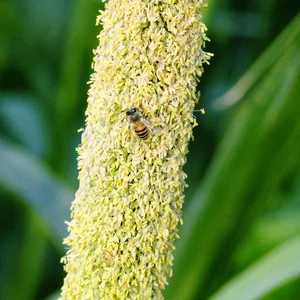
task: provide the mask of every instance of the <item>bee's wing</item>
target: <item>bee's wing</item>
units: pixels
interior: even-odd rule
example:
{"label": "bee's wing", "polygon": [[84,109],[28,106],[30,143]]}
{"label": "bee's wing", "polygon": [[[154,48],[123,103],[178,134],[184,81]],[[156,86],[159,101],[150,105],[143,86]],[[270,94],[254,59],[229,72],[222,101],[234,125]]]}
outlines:
{"label": "bee's wing", "polygon": [[156,134],[157,132],[157,127],[152,124],[148,121],[143,118],[141,118],[141,121],[146,125],[148,129],[150,134]]}
{"label": "bee's wing", "polygon": [[153,127],[148,121],[141,117],[141,121],[148,127],[150,128]]}

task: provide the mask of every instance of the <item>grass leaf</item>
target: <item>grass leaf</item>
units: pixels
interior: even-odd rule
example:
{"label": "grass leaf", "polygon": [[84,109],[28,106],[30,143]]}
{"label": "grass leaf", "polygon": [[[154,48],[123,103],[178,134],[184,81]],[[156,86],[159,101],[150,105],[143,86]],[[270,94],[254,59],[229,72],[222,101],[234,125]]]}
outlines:
{"label": "grass leaf", "polygon": [[270,252],[258,261],[226,284],[215,294],[208,300],[224,300],[233,299],[253,300],[264,296],[271,291],[283,285],[300,276],[300,262],[299,258],[300,248],[300,237],[297,237],[286,242]]}
{"label": "grass leaf", "polygon": [[0,156],[2,160],[0,167],[0,181],[1,185],[24,201],[25,205],[35,210],[41,216],[42,220],[46,226],[47,230],[55,244],[61,251],[62,247],[61,243],[67,233],[64,221],[69,218],[69,211],[70,203],[73,197],[73,191],[53,176],[44,164],[35,157],[21,149],[14,146],[3,139],[0,139]]}

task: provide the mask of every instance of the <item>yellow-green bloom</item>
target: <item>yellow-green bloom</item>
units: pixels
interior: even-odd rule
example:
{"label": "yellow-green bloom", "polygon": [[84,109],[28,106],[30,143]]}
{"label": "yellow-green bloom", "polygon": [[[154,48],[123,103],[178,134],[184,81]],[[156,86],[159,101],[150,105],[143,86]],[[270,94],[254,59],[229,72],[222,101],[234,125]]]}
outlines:
{"label": "yellow-green bloom", "polygon": [[[183,0],[130,0],[110,0],[97,22],[103,23],[103,29],[99,36],[99,45],[95,52],[88,102],[86,126],[82,134],[82,144],[78,149],[79,180],[80,184],[72,208],[71,221],[69,225],[70,234],[64,242],[70,248],[63,260],[67,273],[62,290],[61,299],[162,299],[161,292],[167,283],[167,277],[171,274],[173,242],[178,236],[176,227],[181,219],[185,173],[181,170],[186,160],[187,148],[195,122],[192,114],[196,99],[196,84],[202,73],[202,63],[210,57],[202,49],[204,44],[206,28],[201,21],[201,10],[204,5],[203,1]],[[132,106],[139,108],[145,118],[151,125],[149,138],[145,141],[137,137],[131,130],[125,111]]]}

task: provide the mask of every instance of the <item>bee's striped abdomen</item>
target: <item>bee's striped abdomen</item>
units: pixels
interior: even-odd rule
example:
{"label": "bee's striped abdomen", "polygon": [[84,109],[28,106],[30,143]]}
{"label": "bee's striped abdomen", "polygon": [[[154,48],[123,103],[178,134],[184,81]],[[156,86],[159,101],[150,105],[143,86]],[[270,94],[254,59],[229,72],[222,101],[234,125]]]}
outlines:
{"label": "bee's striped abdomen", "polygon": [[133,127],[134,131],[137,135],[140,138],[144,140],[146,140],[148,137],[148,128],[146,124],[142,121],[138,120],[140,121],[138,121],[134,123],[133,122]]}

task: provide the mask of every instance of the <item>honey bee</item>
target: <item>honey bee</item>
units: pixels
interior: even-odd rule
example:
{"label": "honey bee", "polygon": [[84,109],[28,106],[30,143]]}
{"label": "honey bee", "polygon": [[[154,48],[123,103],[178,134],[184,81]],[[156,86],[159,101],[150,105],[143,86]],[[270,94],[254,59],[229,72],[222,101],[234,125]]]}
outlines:
{"label": "honey bee", "polygon": [[145,140],[148,138],[149,134],[149,129],[150,125],[149,124],[142,116],[139,110],[135,107],[130,107],[126,112],[127,117],[131,124],[132,131],[140,138],[144,140]]}

